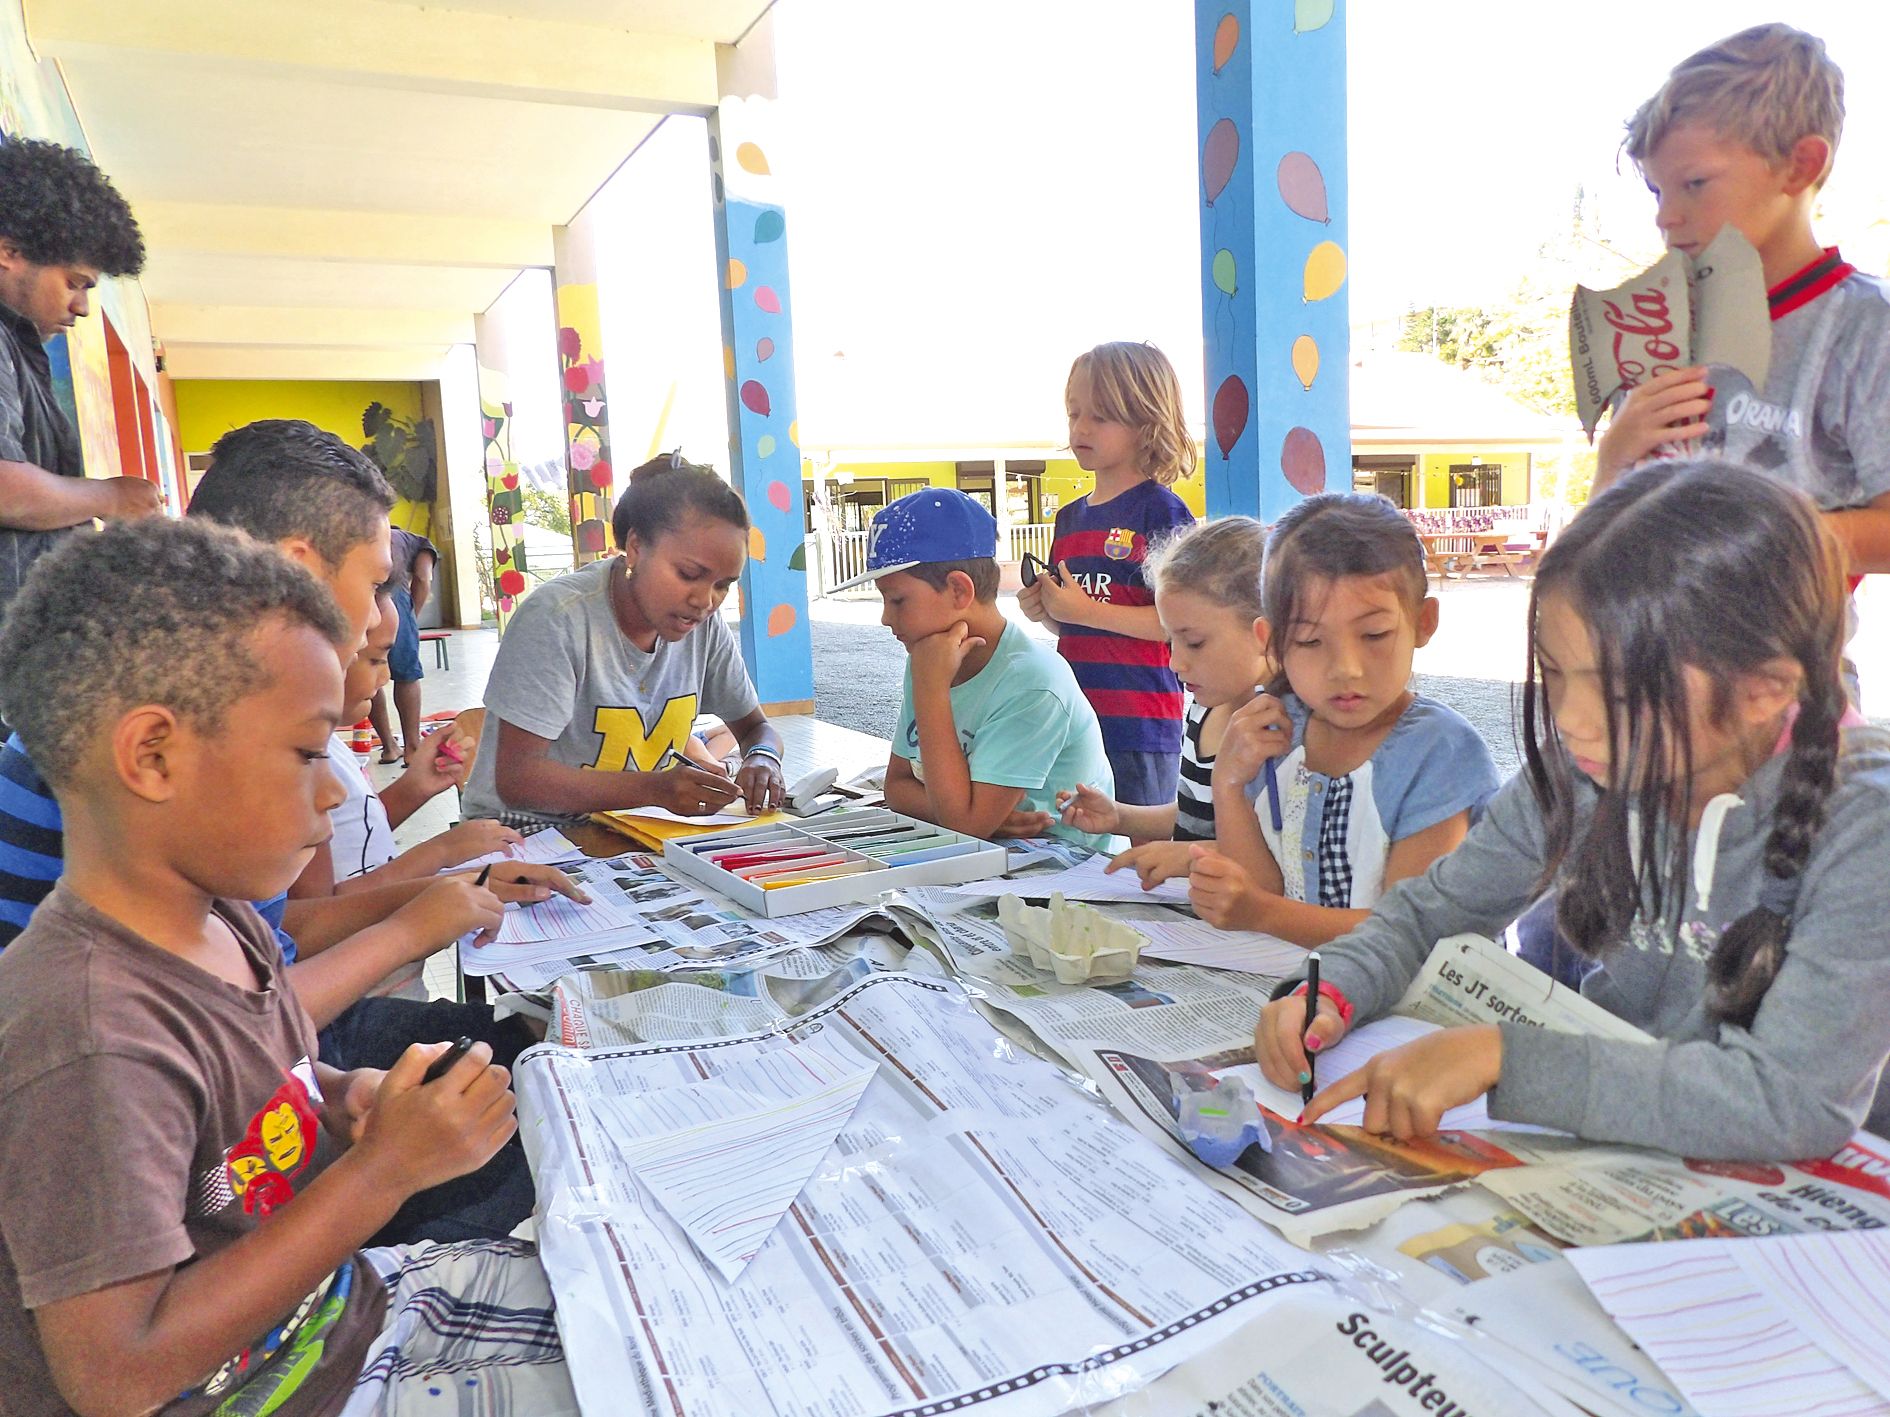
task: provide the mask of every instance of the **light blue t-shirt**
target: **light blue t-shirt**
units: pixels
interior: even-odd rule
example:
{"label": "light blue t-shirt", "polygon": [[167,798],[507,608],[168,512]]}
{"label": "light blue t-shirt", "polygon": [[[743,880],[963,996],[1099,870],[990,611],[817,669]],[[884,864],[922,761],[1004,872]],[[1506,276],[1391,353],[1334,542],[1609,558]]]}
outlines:
{"label": "light blue t-shirt", "polygon": [[1386,861],[1392,845],[1467,810],[1478,813],[1501,784],[1492,757],[1474,726],[1450,708],[1416,695],[1369,760],[1343,777],[1333,778],[1305,767],[1305,736],[1310,710],[1290,692],[1281,700],[1293,726],[1293,746],[1275,767],[1283,826],[1275,830],[1262,774],[1246,787],[1268,846],[1281,868],[1288,898],[1331,907],[1371,909],[1383,893]]}
{"label": "light blue t-shirt", "polygon": [[[1034,642],[1018,626],[1007,624],[988,663],[975,676],[949,690],[953,717],[972,781],[1025,789],[1021,809],[1049,811],[1053,820],[1050,833],[1100,850],[1108,847],[1108,836],[1081,833],[1056,821],[1055,793],[1085,782],[1113,796],[1114,784],[1096,714],[1078,686],[1069,664],[1048,647]],[[909,663],[904,676],[904,695],[893,753],[910,760],[915,776],[923,777]]]}

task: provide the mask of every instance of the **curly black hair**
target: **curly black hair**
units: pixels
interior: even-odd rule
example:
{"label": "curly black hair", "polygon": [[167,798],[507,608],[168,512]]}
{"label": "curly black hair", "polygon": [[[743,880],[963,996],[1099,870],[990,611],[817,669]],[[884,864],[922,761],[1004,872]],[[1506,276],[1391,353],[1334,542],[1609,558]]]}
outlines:
{"label": "curly black hair", "polygon": [[27,261],[44,266],[86,265],[111,276],[135,276],[144,268],[144,242],[129,205],[108,179],[83,153],[55,143],[31,140],[0,141],[0,239],[12,244]]}
{"label": "curly black hair", "polygon": [[38,769],[55,788],[72,782],[88,749],[117,716],[142,703],[168,706],[205,733],[216,731],[230,705],[269,684],[272,668],[258,652],[252,636],[270,620],[309,628],[341,647],[349,630],[327,589],[294,561],[232,529],[197,522],[154,518],[110,524],[99,534],[71,538],[35,564],[0,624],[0,701]]}

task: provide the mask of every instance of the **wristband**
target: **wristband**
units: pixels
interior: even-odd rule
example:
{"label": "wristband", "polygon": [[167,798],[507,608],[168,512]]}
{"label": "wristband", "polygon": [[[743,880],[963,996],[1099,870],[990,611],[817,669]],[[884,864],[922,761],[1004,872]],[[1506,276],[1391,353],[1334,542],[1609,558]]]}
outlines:
{"label": "wristband", "polygon": [[[1333,1002],[1338,1011],[1342,1024],[1349,1026],[1354,1015],[1354,1006],[1337,987],[1322,980],[1319,989],[1320,996]],[[1292,992],[1292,997],[1302,997],[1306,991],[1306,984],[1302,982]]]}
{"label": "wristband", "polygon": [[784,762],[781,752],[766,744],[757,744],[744,750],[742,754],[743,762],[750,757],[759,755],[768,757],[775,761],[778,766],[784,766]]}

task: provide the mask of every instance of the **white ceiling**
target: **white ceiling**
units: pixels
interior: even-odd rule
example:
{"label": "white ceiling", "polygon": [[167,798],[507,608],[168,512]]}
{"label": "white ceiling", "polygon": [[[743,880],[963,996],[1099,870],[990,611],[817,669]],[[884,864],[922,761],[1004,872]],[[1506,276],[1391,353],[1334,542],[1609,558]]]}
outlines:
{"label": "white ceiling", "polygon": [[449,345],[425,343],[469,326],[524,265],[549,261],[551,227],[568,222],[669,111],[703,111],[715,102],[715,45],[734,42],[766,11],[772,0],[446,0],[327,0],[313,10],[302,0],[140,0],[136,10],[109,0],[27,0],[28,35],[41,56],[57,60],[97,161],[132,202],[153,212],[143,287],[173,371],[184,377],[297,377],[346,367],[357,350],[364,377],[437,365]]}

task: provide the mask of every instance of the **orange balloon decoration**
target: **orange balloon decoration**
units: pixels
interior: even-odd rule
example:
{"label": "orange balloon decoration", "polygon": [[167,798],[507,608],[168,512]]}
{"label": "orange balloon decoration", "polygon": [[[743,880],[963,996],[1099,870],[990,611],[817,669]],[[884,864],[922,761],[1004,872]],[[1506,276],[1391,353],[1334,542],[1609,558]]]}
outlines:
{"label": "orange balloon decoration", "polygon": [[796,625],[797,616],[793,607],[786,604],[776,604],[770,611],[767,618],[767,632],[770,637],[777,637],[787,633]]}
{"label": "orange balloon decoration", "polygon": [[1214,38],[1212,72],[1217,75],[1230,60],[1237,48],[1240,35],[1240,27],[1238,17],[1231,12],[1223,15],[1217,26]]}
{"label": "orange balloon decoration", "polygon": [[1310,391],[1319,369],[1320,355],[1317,343],[1310,335],[1302,334],[1294,342],[1291,352],[1291,361],[1294,372],[1305,390]]}
{"label": "orange balloon decoration", "polygon": [[766,550],[766,545],[764,533],[759,527],[751,526],[749,530],[748,541],[748,554],[750,559],[757,562],[765,562]]}

